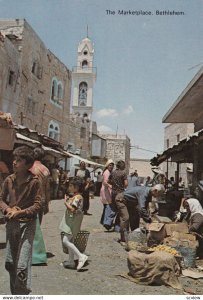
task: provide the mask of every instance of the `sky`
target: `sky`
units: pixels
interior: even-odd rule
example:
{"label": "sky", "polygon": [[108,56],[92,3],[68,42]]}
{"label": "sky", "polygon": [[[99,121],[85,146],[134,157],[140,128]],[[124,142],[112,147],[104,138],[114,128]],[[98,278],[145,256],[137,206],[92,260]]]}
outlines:
{"label": "sky", "polygon": [[[136,147],[131,151],[131,157],[142,158],[151,158],[158,152],[162,152],[164,143],[164,128],[167,124],[162,124],[162,118],[203,64],[203,24],[202,20],[203,12],[203,0],[91,0],[0,0],[0,18],[25,18],[45,44],[69,69],[76,65],[77,59],[77,48],[80,41],[87,36],[87,24],[88,26],[88,36],[94,44],[94,65],[97,69],[97,78],[93,91],[93,120],[97,121],[98,129],[119,134],[127,134],[131,141],[131,145]],[[151,12],[151,15],[120,15],[118,10]],[[180,15],[157,15],[155,11],[169,11],[184,12]],[[147,150],[137,149],[137,146]],[[114,14],[108,13],[114,11]]]}

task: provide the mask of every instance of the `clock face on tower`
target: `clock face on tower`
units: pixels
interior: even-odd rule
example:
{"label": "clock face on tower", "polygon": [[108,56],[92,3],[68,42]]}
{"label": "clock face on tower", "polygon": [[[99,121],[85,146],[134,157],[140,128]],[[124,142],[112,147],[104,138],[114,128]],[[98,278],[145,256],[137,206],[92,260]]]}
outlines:
{"label": "clock face on tower", "polygon": [[79,86],[79,96],[78,100],[79,106],[86,106],[87,104],[87,91],[88,87],[86,82],[81,82]]}

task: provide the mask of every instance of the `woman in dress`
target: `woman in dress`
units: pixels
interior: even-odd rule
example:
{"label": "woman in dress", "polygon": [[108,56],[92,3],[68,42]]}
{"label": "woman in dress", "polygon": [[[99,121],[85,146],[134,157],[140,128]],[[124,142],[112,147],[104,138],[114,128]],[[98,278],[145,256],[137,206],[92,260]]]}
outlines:
{"label": "woman in dress", "polygon": [[114,167],[114,163],[112,159],[109,159],[105,165],[105,168],[103,172],[103,177],[102,186],[100,192],[100,199],[103,204],[103,212],[102,214],[100,223],[108,230],[110,230],[111,229],[113,225],[113,222],[115,215],[114,209],[113,211],[111,207],[112,199],[112,188],[110,184],[108,182],[109,177]]}

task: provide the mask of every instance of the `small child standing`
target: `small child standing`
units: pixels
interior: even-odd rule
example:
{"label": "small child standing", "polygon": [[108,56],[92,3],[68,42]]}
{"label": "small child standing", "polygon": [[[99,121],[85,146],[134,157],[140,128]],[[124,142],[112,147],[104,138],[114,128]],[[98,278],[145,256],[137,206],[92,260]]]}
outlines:
{"label": "small child standing", "polygon": [[42,207],[41,185],[38,178],[29,171],[34,162],[34,154],[32,150],[25,146],[16,148],[13,153],[14,158],[13,163],[13,169],[14,173],[6,178],[3,185],[0,200],[0,209],[4,214],[7,220],[6,229],[6,238],[7,242],[6,249],[6,258],[5,267],[10,276],[10,288],[12,295],[25,295],[31,293],[31,272],[32,250],[34,236],[35,234],[37,214],[41,211]]}
{"label": "small child standing", "polygon": [[62,232],[62,242],[64,247],[68,249],[69,257],[69,261],[64,262],[64,267],[71,268],[75,268],[74,258],[78,259],[78,263],[77,270],[79,271],[84,265],[88,258],[86,255],[81,253],[74,244],[74,239],[80,230],[81,225],[83,218],[83,198],[81,195],[83,186],[83,182],[78,178],[74,178],[70,181],[68,190],[69,192],[69,196],[65,196],[65,201],[64,203],[67,208],[64,215],[59,227]]}

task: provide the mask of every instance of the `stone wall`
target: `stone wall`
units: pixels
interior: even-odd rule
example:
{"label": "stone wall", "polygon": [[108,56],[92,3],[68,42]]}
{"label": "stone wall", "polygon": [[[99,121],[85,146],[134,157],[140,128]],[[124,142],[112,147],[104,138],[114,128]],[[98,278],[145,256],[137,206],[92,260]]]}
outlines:
{"label": "stone wall", "polygon": [[[56,139],[67,148],[69,144],[73,143],[74,147],[86,152],[86,156],[90,156],[89,137],[89,124],[80,118],[74,117],[70,117],[71,85],[71,72],[51,51],[47,49],[43,42],[28,23],[24,20],[0,20],[0,30],[3,34],[8,36],[10,40],[6,39],[9,46],[5,49],[0,48],[0,55],[4,50],[5,54],[0,56],[0,63],[3,67],[4,71],[1,75],[4,79],[3,84],[4,88],[0,92],[1,105],[0,110],[11,112],[14,120],[17,124],[20,124]],[[9,59],[18,79],[17,83],[18,91],[11,90],[5,83],[9,71],[8,64]],[[53,89],[52,91],[53,80],[56,84],[59,92],[59,84],[60,86],[60,93],[53,97]],[[58,129],[50,134],[50,126]],[[11,106],[10,103],[15,103],[16,105]]]}
{"label": "stone wall", "polygon": [[153,173],[151,169],[150,161],[151,160],[147,159],[131,158],[130,161],[130,168],[129,173],[131,173],[137,170],[139,176],[144,177],[151,176],[149,177],[153,178]]}
{"label": "stone wall", "polygon": [[0,33],[0,90],[0,110],[5,112],[9,112],[13,115],[17,111],[19,94],[19,85],[20,63],[20,56],[18,51],[9,39]]}
{"label": "stone wall", "polygon": [[127,135],[120,135],[106,134],[102,134],[100,131],[99,134],[102,138],[106,139],[106,158],[109,159],[113,159],[113,160],[115,163],[119,161],[120,160],[124,160],[126,164],[126,168],[127,172],[129,172],[130,164],[130,140]]}
{"label": "stone wall", "polygon": [[[164,128],[164,150],[168,149],[167,148],[171,147],[176,144],[181,140],[194,133],[194,124],[188,123],[176,123],[178,124],[172,123],[174,124],[170,124]],[[168,141],[168,146],[167,143],[167,139]]]}

